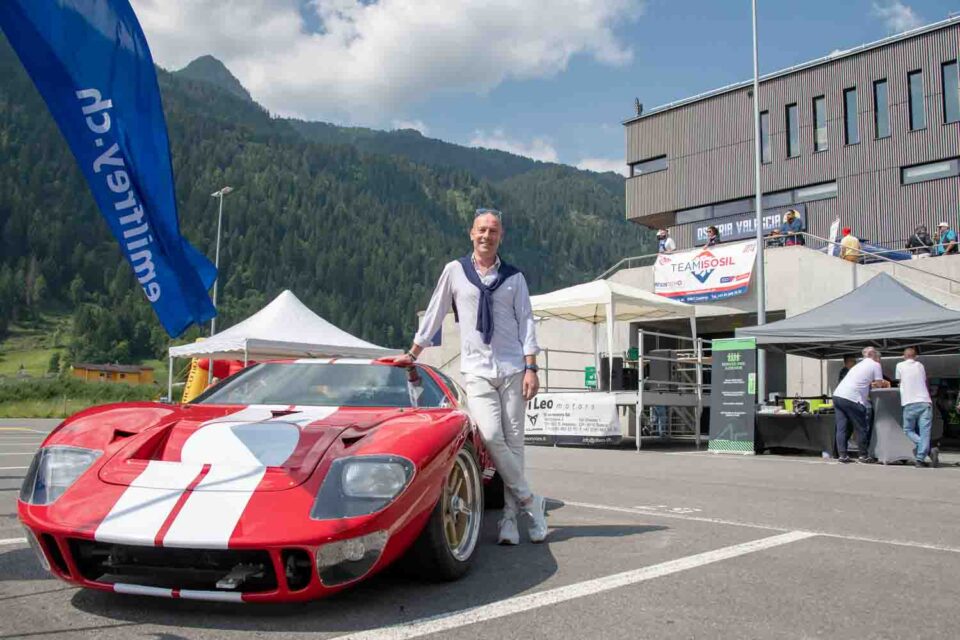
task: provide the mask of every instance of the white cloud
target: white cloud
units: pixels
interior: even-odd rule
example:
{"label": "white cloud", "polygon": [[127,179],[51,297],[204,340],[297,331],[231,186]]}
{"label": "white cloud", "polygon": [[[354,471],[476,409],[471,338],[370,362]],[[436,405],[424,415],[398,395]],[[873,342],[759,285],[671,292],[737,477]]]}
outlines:
{"label": "white cloud", "polygon": [[628,175],[628,169],[623,159],[595,158],[585,158],[576,164],[577,168],[601,173],[606,172],[614,172],[626,176]]}
{"label": "white cloud", "polygon": [[393,120],[392,124],[393,130],[410,129],[416,130],[425,136],[429,134],[429,128],[422,120],[416,119],[418,120]]}
{"label": "white cloud", "polygon": [[872,15],[882,20],[891,33],[899,33],[913,29],[922,25],[923,21],[910,6],[903,3],[898,0],[895,0],[884,5],[874,2],[872,5]]}
{"label": "white cloud", "polygon": [[[507,80],[548,77],[562,72],[574,56],[588,56],[606,65],[622,65],[632,60],[632,49],[615,34],[616,27],[641,15],[645,0],[378,0],[186,0],[132,0],[158,65],[178,69],[195,57],[209,53],[222,60],[259,102],[275,113],[312,118],[338,118],[345,121],[386,123],[402,106],[423,101],[440,91],[485,93]],[[314,34],[305,25],[301,11],[314,13],[323,30]]]}
{"label": "white cloud", "polygon": [[500,150],[541,161],[554,163],[559,162],[559,157],[555,148],[547,139],[539,137],[527,142],[509,138],[502,129],[496,129],[490,134],[478,129],[470,141],[468,146]]}

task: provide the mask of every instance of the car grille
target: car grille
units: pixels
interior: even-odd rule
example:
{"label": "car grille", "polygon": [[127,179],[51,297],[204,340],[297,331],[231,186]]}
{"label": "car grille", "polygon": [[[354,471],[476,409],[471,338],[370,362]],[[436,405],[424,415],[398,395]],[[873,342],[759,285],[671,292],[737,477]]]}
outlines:
{"label": "car grille", "polygon": [[216,584],[240,564],[260,568],[256,575],[248,577],[237,587],[228,591],[246,593],[267,592],[277,590],[277,580],[270,554],[264,550],[219,550],[152,547],[104,543],[89,540],[71,539],[69,545],[75,563],[81,576],[89,581],[109,584],[122,583],[164,588],[212,591],[218,590]]}

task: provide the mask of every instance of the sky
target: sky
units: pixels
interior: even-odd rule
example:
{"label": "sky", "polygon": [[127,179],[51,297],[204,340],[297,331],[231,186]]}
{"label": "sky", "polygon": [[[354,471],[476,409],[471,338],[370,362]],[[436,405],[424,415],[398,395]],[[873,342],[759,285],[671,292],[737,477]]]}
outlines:
{"label": "sky", "polygon": [[[633,115],[635,98],[647,109],[752,77],[751,0],[132,0],[157,64],[173,71],[202,55],[211,54],[223,61],[258,101],[274,114],[379,129],[413,128],[428,136],[459,144],[500,149],[544,161],[561,162],[587,169],[625,172],[623,121]],[[943,19],[960,10],[960,0],[757,0],[760,72],[771,72]]]}

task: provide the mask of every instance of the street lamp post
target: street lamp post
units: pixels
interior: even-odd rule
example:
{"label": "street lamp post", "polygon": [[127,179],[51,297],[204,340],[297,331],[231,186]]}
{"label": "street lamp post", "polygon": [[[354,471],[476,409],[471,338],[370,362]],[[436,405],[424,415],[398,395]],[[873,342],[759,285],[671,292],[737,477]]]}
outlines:
{"label": "street lamp post", "polygon": [[[764,240],[762,224],[763,215],[761,183],[761,157],[762,149],[759,98],[759,77],[757,27],[757,0],[752,0],[753,52],[753,64],[754,72],[753,87],[755,147],[755,173],[756,251],[757,325],[762,325],[766,323],[765,312]],[[757,393],[760,403],[765,402],[766,392],[766,361],[764,351],[760,348],[757,352]]]}
{"label": "street lamp post", "polygon": [[[217,275],[214,282],[212,300],[215,309],[217,306],[217,296],[219,276],[219,263],[220,245],[222,224],[223,204],[224,196],[233,191],[233,187],[225,186],[210,195],[219,199],[218,216],[215,252],[215,266],[217,270]],[[216,332],[216,315],[211,320],[210,336],[213,336]]]}
{"label": "street lamp post", "polygon": [[[219,199],[217,230],[215,250],[215,266],[217,273],[213,286],[213,293],[212,300],[215,310],[217,306],[217,295],[219,276],[219,262],[220,244],[222,224],[223,204],[224,196],[233,191],[233,187],[225,186],[210,195]],[[212,384],[213,374],[213,361],[211,357],[208,361],[208,385]],[[211,320],[210,333],[211,337],[216,333],[216,315]]]}

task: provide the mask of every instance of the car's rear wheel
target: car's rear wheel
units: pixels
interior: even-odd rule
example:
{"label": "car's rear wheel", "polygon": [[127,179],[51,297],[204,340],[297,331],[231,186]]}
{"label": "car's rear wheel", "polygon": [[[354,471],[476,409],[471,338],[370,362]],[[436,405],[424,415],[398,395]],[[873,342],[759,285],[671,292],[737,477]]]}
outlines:
{"label": "car's rear wheel", "polygon": [[468,570],[473,558],[479,538],[484,505],[484,493],[480,469],[472,446],[468,442],[458,453],[449,472],[445,478],[440,498],[425,528],[411,549],[410,560],[419,574],[426,579],[443,581],[456,580]]}

